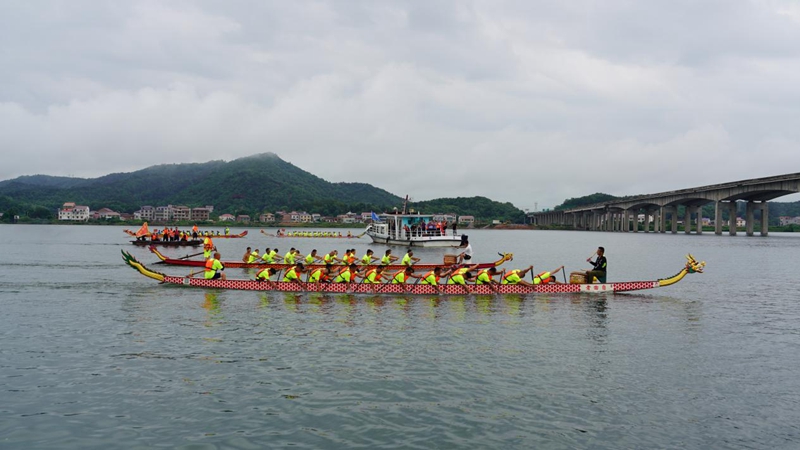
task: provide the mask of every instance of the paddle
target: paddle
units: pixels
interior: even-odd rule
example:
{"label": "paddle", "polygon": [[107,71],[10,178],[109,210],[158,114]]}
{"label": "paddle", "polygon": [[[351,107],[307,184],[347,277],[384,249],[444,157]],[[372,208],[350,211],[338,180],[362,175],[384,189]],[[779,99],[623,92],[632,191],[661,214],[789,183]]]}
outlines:
{"label": "paddle", "polygon": [[183,278],[193,278],[193,276],[198,274],[201,272],[195,272],[193,271],[188,275]]}
{"label": "paddle", "polygon": [[200,252],[195,254],[189,255],[188,255],[178,258],[179,259],[186,259],[197,256],[201,255],[205,252]]}
{"label": "paddle", "polygon": [[564,278],[565,283],[566,285],[567,281],[564,268],[562,265],[562,274]]}

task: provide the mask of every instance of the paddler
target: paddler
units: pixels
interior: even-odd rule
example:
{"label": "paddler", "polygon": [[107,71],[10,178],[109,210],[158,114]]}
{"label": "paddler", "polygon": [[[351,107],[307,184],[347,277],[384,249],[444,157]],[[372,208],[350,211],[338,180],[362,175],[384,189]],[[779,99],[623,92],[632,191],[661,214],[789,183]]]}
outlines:
{"label": "paddler", "polygon": [[345,268],[334,278],[333,283],[350,283],[354,281],[358,273],[357,265],[351,264]]}
{"label": "paddler", "polygon": [[373,261],[378,261],[378,258],[374,257],[373,255],[374,253],[372,249],[368,249],[365,254],[361,259],[361,264],[364,265],[368,265],[372,264]]}
{"label": "paddler", "polygon": [[305,257],[305,263],[311,265],[309,264],[313,264],[316,261],[322,261],[322,258],[318,257],[317,254],[317,249],[313,249],[310,254]]}
{"label": "paddler", "polygon": [[450,275],[451,272],[449,271],[442,273],[442,268],[437,266],[432,270],[423,275],[421,278],[420,284],[434,285],[438,285],[441,277]]}
{"label": "paddler", "polygon": [[477,269],[478,265],[473,265],[473,266],[454,269],[451,273],[450,277],[447,282],[447,284],[455,284],[466,285],[468,281],[473,281],[472,271]]}
{"label": "paddler", "polygon": [[497,270],[495,266],[490,268],[479,271],[476,280],[476,285],[489,284],[498,284],[498,282],[491,277],[497,274]]}
{"label": "paddler", "polygon": [[409,278],[415,278],[419,279],[422,277],[414,275],[414,269],[409,266],[404,269],[399,271],[394,274],[391,281],[392,284],[405,284]]}
{"label": "paddler", "polygon": [[517,284],[533,286],[531,284],[522,279],[527,273],[533,269],[532,265],[527,268],[523,270],[518,269],[512,270],[508,272],[504,275],[502,279],[501,284]]}
{"label": "paddler", "polygon": [[247,263],[251,253],[251,247],[247,247],[246,251],[243,256],[242,258],[242,262]]}
{"label": "paddler", "polygon": [[215,248],[215,247],[211,238],[211,237],[207,236],[208,237],[205,237],[203,242],[204,258],[208,260],[211,256],[212,252]]}
{"label": "paddler", "polygon": [[215,279],[219,279],[226,280],[226,275],[223,273],[224,267],[220,260],[221,256],[219,252],[213,253],[213,257],[208,258],[205,263],[204,278],[208,280]]}
{"label": "paddler", "polygon": [[332,250],[322,258],[325,264],[334,264],[337,262],[342,261],[336,256],[338,255],[338,251],[336,250]]}
{"label": "paddler", "polygon": [[402,266],[411,266],[420,260],[421,259],[413,256],[413,252],[410,248],[403,258],[401,262]]}
{"label": "paddler", "polygon": [[386,266],[381,266],[379,265],[372,269],[367,271],[362,282],[370,284],[382,284],[382,275]]}
{"label": "paddler", "polygon": [[330,282],[330,275],[332,271],[332,265],[326,264],[325,266],[316,269],[312,271],[308,279],[308,283],[326,283]]}
{"label": "paddler", "polygon": [[389,266],[392,262],[394,262],[398,260],[398,258],[392,255],[391,254],[391,249],[387,249],[384,255],[381,259],[381,265]]}
{"label": "paddler", "polygon": [[556,284],[560,282],[558,282],[553,274],[555,274],[562,270],[564,267],[563,265],[551,271],[548,271],[540,273],[533,278],[533,284],[545,284],[552,283]]}
{"label": "paddler", "polygon": [[272,268],[266,268],[259,271],[256,276],[256,280],[259,281],[269,281],[270,278],[278,272],[276,269]]}
{"label": "paddler", "polygon": [[302,263],[298,263],[290,268],[286,273],[283,279],[284,282],[296,282],[301,283],[300,275],[307,271]]}
{"label": "paddler", "polygon": [[283,260],[285,264],[295,264],[295,261],[296,249],[292,247],[288,252],[284,255]]}
{"label": "paddler", "polygon": [[246,262],[250,264],[256,263],[259,259],[259,249],[257,248],[251,252],[250,253]]}

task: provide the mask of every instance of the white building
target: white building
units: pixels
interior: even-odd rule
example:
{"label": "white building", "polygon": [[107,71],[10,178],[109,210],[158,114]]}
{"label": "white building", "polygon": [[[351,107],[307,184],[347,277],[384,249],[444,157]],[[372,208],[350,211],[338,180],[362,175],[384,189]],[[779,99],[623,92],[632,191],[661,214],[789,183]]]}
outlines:
{"label": "white building", "polygon": [[77,205],[72,202],[66,202],[58,212],[58,220],[67,221],[88,221],[90,217],[90,211],[88,206]]}

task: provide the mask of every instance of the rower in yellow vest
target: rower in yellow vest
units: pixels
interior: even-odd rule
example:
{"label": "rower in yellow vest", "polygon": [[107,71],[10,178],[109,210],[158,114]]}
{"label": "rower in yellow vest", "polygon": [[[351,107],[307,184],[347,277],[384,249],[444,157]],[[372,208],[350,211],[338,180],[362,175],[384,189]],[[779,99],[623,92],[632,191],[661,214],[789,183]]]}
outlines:
{"label": "rower in yellow vest", "polygon": [[472,280],[472,271],[478,268],[477,264],[472,266],[459,268],[452,271],[450,277],[447,282],[447,284],[455,284],[466,285],[466,282]]}
{"label": "rower in yellow vest", "polygon": [[298,263],[290,268],[285,275],[283,279],[284,282],[301,282],[300,275],[307,271],[302,263]]}
{"label": "rower in yellow vest", "polygon": [[532,270],[533,266],[532,265],[527,268],[523,270],[516,269],[508,272],[504,275],[502,279],[501,284],[510,284],[533,285],[529,283],[522,279],[528,272]]}
{"label": "rower in yellow vest", "polygon": [[551,271],[546,271],[534,276],[533,280],[533,284],[559,283],[556,279],[552,274],[557,272],[561,270],[564,266],[563,265]]}
{"label": "rower in yellow vest", "polygon": [[415,257],[413,256],[413,252],[410,248],[403,258],[401,262],[402,265],[406,266],[410,266],[414,264],[415,263],[420,261],[420,258]]}
{"label": "rower in yellow vest", "polygon": [[385,266],[376,266],[376,267],[366,272],[365,276],[362,283],[377,284],[382,284],[382,276]]}
{"label": "rower in yellow vest", "polygon": [[252,264],[258,261],[259,257],[259,249],[256,248],[256,249],[252,251],[248,257],[247,264]]}

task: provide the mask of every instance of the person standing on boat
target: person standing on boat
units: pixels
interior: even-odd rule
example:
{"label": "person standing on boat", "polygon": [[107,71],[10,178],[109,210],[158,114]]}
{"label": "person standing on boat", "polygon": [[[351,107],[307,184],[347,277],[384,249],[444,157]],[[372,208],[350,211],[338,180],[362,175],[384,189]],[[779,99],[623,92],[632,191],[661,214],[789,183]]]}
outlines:
{"label": "person standing on boat", "polygon": [[398,258],[392,255],[391,254],[391,249],[387,249],[384,255],[381,259],[381,265],[389,265],[398,260]]}
{"label": "person standing on boat", "polygon": [[207,259],[205,263],[204,278],[208,280],[215,279],[219,279],[226,280],[226,275],[223,273],[224,267],[220,260],[221,256],[219,252],[215,252],[213,256]]}
{"label": "person standing on boat", "polygon": [[600,283],[606,283],[607,267],[607,261],[604,255],[604,247],[600,246],[596,252],[597,257],[595,261],[592,261],[590,256],[586,261],[593,265],[593,269],[589,271],[586,271],[587,281],[588,283],[592,283],[594,278],[596,277]]}
{"label": "person standing on boat", "polygon": [[523,270],[516,269],[506,273],[506,274],[502,279],[501,284],[516,284],[532,286],[532,283],[527,282],[523,279],[526,274],[533,269],[532,265],[527,268]]}
{"label": "person standing on boat", "polygon": [[225,236],[229,236],[230,234],[229,226],[228,228],[226,225],[225,232]]}
{"label": "person standing on boat", "polygon": [[464,249],[458,256],[457,264],[468,263],[470,262],[473,256],[473,250],[466,236],[466,235],[462,236],[462,241],[459,247]]}

